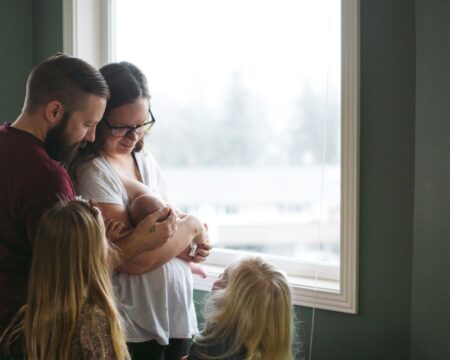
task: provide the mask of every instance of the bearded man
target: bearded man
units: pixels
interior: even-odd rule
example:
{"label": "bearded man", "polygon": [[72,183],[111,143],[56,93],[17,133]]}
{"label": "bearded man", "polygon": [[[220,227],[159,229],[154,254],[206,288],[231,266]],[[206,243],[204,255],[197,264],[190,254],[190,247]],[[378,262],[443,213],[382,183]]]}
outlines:
{"label": "bearded man", "polygon": [[[25,303],[27,283],[33,252],[33,244],[39,221],[43,213],[58,201],[73,199],[76,194],[70,178],[63,165],[73,157],[78,148],[85,143],[94,141],[96,125],[102,118],[109,95],[108,86],[99,71],[81,59],[60,54],[50,58],[37,66],[31,72],[27,81],[25,102],[21,113],[13,124],[0,125],[0,337],[8,326],[20,307]],[[128,236],[124,241],[115,243],[120,249],[120,260],[127,260],[146,250],[154,247],[154,235],[146,237],[149,228],[154,229],[156,220],[149,217],[142,221],[142,226],[137,226],[133,236]],[[156,236],[168,239],[177,227],[173,216],[167,221],[156,225],[158,230]],[[23,352],[19,345],[8,350],[0,343],[0,359],[23,359]]]}

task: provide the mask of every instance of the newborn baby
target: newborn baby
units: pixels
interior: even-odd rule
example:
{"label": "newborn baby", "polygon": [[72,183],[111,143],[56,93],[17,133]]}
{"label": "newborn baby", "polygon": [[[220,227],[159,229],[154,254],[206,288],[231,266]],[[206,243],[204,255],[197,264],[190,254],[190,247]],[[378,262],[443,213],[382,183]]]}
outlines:
{"label": "newborn baby", "polygon": [[[146,216],[157,211],[165,206],[164,202],[158,196],[151,194],[148,188],[143,184],[133,180],[127,179],[122,179],[122,181],[130,199],[129,212],[130,218],[134,226],[135,226]],[[197,246],[194,239],[194,243],[178,256],[185,260],[194,257]],[[189,262],[192,273],[204,278],[208,277],[203,268],[197,264],[190,261]],[[165,219],[157,219],[157,221],[162,221]]]}

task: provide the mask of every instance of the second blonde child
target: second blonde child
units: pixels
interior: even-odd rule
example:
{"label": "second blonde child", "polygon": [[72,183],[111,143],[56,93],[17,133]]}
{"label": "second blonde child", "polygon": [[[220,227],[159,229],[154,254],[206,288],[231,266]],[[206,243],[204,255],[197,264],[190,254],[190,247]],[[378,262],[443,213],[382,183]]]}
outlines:
{"label": "second blonde child", "polygon": [[292,314],[292,304],[290,291],[286,277],[272,265],[259,257],[252,257],[243,259],[228,266],[218,280],[213,284],[211,302],[212,309],[206,315],[206,324],[203,332],[195,337],[188,360],[220,359],[225,360],[291,360],[292,330],[293,325]]}

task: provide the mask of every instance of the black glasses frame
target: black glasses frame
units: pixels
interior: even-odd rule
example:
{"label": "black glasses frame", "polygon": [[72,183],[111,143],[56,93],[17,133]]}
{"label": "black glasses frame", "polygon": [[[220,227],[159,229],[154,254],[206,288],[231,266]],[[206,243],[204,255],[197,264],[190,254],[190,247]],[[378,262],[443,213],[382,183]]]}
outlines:
{"label": "black glasses frame", "polygon": [[[125,137],[134,132],[138,129],[143,127],[148,126],[147,132],[148,131],[153,127],[153,126],[156,122],[156,120],[152,113],[150,107],[148,111],[151,119],[151,120],[142,124],[134,126],[112,126],[107,120],[105,116],[104,121],[107,126],[111,131],[111,134],[115,137]],[[117,135],[115,134],[115,130],[124,130],[122,129],[127,129],[126,133],[122,135]]]}

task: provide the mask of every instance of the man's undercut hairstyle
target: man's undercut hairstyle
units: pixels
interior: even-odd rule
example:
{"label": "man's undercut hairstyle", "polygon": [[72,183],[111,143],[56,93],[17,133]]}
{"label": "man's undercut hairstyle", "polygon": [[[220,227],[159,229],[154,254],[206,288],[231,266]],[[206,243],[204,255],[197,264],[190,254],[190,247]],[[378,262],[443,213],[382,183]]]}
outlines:
{"label": "man's undercut hairstyle", "polygon": [[81,59],[62,54],[58,54],[37,65],[31,72],[27,81],[24,111],[32,113],[39,107],[53,101],[59,101],[68,113],[79,110],[83,105],[88,95],[95,95],[109,100],[109,89],[107,84],[100,72],[91,65]]}

